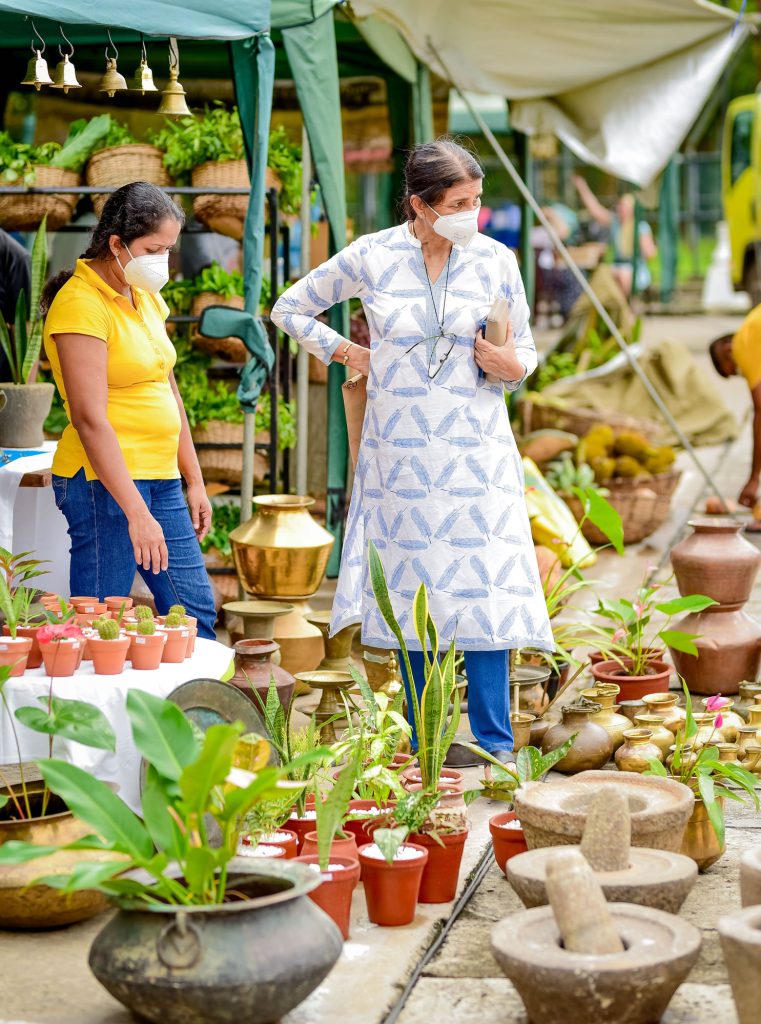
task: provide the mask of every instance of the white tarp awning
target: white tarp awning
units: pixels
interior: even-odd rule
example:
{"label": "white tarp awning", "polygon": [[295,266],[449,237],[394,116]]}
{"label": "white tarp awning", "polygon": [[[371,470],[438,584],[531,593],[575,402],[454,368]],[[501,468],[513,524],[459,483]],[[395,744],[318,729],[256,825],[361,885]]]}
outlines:
{"label": "white tarp awning", "polygon": [[[682,142],[718,80],[732,53],[743,41],[748,30],[744,24],[735,25],[732,12],[702,0],[498,0],[353,0],[353,11],[357,16],[376,15],[395,26],[421,61],[453,84],[473,92],[502,95],[509,100],[512,126],[527,133],[554,133],[583,160],[639,185],[649,185]],[[442,59],[439,63],[429,47],[429,40]]]}

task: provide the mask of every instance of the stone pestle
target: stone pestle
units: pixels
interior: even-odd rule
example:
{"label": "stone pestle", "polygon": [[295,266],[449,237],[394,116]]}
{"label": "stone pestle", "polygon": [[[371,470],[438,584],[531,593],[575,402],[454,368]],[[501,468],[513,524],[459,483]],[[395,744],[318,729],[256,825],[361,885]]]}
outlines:
{"label": "stone pestle", "polygon": [[547,894],[564,947],[567,951],[590,955],[622,953],[624,948],[601,887],[595,878],[592,868],[578,849],[560,850],[548,859],[546,867],[546,880]]}
{"label": "stone pestle", "polygon": [[590,804],[580,846],[581,852],[593,870],[597,872],[624,871],[630,866],[631,828],[631,819],[628,800],[626,794],[613,788],[609,793],[601,791],[595,794]]}

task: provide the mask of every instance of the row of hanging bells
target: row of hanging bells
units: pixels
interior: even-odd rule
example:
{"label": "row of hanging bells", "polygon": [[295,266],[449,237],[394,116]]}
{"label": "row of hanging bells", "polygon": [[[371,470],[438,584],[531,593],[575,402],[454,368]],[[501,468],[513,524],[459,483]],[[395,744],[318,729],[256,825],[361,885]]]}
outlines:
{"label": "row of hanging bells", "polygon": [[[59,25],[61,36],[69,48],[65,53],[59,44],[59,52],[62,58],[51,77],[44,54],[46,45],[32,21],[32,27],[39,42],[33,40],[31,44],[33,56],[29,61],[22,85],[32,86],[39,92],[43,85],[62,90],[66,94],[71,89],[82,88],[76,77],[75,67],[71,59],[75,50]],[[118,51],[108,30],[109,44],[105,50],[106,68],[97,90],[112,98],[117,92],[130,91],[146,93],[159,91],[154,82],[152,71],[148,64],[145,45],[141,38],[141,60],[129,85],[118,69]],[[179,81],[179,62],[176,50],[170,39],[169,54],[169,81],[162,91],[162,98],[157,114],[171,116],[188,116],[191,112],[187,105],[185,90]]]}

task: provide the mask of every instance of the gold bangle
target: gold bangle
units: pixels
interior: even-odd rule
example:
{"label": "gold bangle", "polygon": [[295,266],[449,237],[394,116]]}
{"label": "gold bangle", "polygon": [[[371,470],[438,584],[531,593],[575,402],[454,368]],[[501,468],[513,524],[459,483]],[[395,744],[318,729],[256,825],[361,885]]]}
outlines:
{"label": "gold bangle", "polygon": [[348,354],[351,348],[352,343],[348,342],[345,346],[343,350],[343,364],[344,366],[348,365],[349,354]]}

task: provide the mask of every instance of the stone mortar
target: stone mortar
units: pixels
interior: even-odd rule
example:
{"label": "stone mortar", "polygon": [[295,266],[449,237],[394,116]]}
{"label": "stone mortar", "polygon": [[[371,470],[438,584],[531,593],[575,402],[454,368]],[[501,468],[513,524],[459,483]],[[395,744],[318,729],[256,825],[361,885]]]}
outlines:
{"label": "stone mortar", "polygon": [[743,908],[761,905],[761,846],[757,846],[744,852],[741,858],[740,869],[741,904]]}
{"label": "stone mortar", "polygon": [[759,1017],[759,979],[761,975],[761,906],[750,906],[720,918],[717,926],[738,1017],[739,1024],[757,1024]]}

